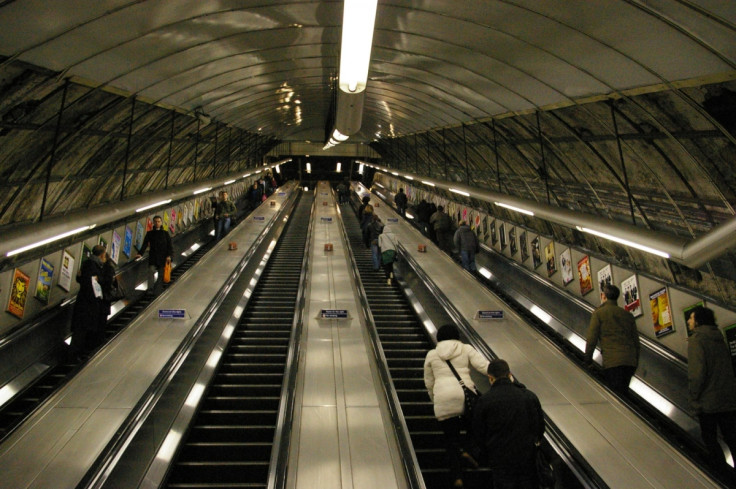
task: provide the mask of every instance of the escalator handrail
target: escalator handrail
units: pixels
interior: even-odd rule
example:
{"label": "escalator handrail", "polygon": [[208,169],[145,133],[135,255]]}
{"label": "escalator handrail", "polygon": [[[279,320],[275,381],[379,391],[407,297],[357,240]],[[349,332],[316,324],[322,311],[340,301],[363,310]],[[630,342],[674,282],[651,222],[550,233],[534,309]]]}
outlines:
{"label": "escalator handrail", "polygon": [[368,302],[366,293],[359,276],[357,262],[353,253],[347,233],[340,208],[338,207],[338,217],[342,238],[350,264],[350,270],[358,293],[361,309],[369,336],[375,363],[380,376],[392,423],[401,455],[402,463],[407,480],[409,489],[427,489],[424,481],[401,407],[399,399],[393,386],[392,378],[387,366],[387,361],[376,330],[373,316]]}
{"label": "escalator handrail", "polygon": [[[296,304],[287,354],[287,359],[280,397],[278,414],[269,468],[267,489],[282,489],[286,487],[287,477],[287,470],[290,452],[296,399],[296,386],[298,379],[298,366],[302,339],[304,310],[306,303],[306,297],[307,281],[309,273],[309,252],[313,229],[313,220],[310,218],[307,232],[305,249],[299,281]],[[316,199],[312,200],[312,209],[310,215],[314,215],[315,211]]]}
{"label": "escalator handrail", "polygon": [[[100,454],[77,486],[77,489],[98,489],[102,487],[126,449],[163,395],[166,388],[182,366],[220,306],[258,248],[271,229],[284,213],[283,211],[274,214],[265,225],[258,236],[236,266],[205,310],[176,350],[166,363]],[[294,204],[298,187],[290,194],[283,207],[284,211]]]}

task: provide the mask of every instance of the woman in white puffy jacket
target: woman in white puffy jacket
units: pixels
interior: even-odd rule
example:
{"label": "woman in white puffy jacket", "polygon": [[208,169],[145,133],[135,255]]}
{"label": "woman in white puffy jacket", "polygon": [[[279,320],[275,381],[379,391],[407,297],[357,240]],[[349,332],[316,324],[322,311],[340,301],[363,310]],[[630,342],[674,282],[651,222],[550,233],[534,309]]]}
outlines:
{"label": "woman in white puffy jacket", "polygon": [[464,393],[457,379],[448,366],[449,360],[467,387],[475,390],[475,386],[470,376],[470,366],[485,375],[489,362],[486,358],[471,346],[459,341],[459,331],[455,325],[448,324],[440,327],[437,333],[437,347],[427,353],[424,365],[424,380],[430,397],[433,402],[435,415],[445,436],[448,459],[454,487],[464,487],[461,475],[461,461],[464,457],[470,464],[475,465],[473,458],[462,448],[461,437],[461,416],[464,410]]}

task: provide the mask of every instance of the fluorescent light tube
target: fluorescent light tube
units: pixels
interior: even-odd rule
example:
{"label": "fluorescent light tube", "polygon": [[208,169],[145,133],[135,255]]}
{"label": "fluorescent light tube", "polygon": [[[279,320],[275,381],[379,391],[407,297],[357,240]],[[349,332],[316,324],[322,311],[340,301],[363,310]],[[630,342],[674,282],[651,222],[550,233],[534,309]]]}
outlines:
{"label": "fluorescent light tube", "polygon": [[349,140],[349,136],[347,135],[342,134],[338,129],[334,129],[332,136],[332,138],[338,142],[342,142],[347,140],[348,138]]}
{"label": "fluorescent light tube", "polygon": [[6,256],[10,257],[28,250],[36,248],[52,242],[78,233],[89,229],[93,227],[88,225],[69,231],[65,232],[61,234],[38,242],[33,244],[22,247],[12,251],[7,252]]}
{"label": "fluorescent light tube", "polygon": [[341,172],[341,164],[339,161],[336,166],[336,172]]}
{"label": "fluorescent light tube", "polygon": [[410,176],[406,175],[403,177],[409,180],[414,180],[414,178]]}
{"label": "fluorescent light tube", "polygon": [[470,194],[466,192],[452,188],[449,188],[449,191],[458,194],[468,197],[470,196]]}
{"label": "fluorescent light tube", "polygon": [[380,187],[385,189],[385,187],[381,184],[379,182],[375,182],[375,186],[376,185]]}
{"label": "fluorescent light tube", "polygon": [[343,17],[341,51],[339,79],[339,88],[346,93],[359,93],[365,89],[368,75],[377,4],[377,0],[345,0]]}
{"label": "fluorescent light tube", "polygon": [[228,185],[233,183],[236,181],[234,180],[229,180],[225,182],[224,181],[224,185]]}
{"label": "fluorescent light tube", "polygon": [[212,189],[210,188],[212,187],[209,187],[205,188],[199,189],[193,192],[194,196],[195,195],[206,192]]}
{"label": "fluorescent light tube", "polygon": [[424,184],[430,186],[435,187],[435,184],[427,181],[420,181]]}
{"label": "fluorescent light tube", "polygon": [[534,213],[525,209],[520,208],[500,202],[495,202],[496,205],[509,209],[525,214],[530,216],[534,216]]}
{"label": "fluorescent light tube", "polygon": [[153,208],[170,203],[172,199],[168,199],[163,201],[162,201],[137,209],[136,208],[136,212],[140,212]]}
{"label": "fluorescent light tube", "polygon": [[[276,165],[275,169],[276,173],[281,173],[280,169],[280,165]],[[290,161],[292,160],[287,160]]]}
{"label": "fluorescent light tube", "polygon": [[395,176],[399,176],[399,174],[400,173],[396,172],[391,171],[390,173]]}
{"label": "fluorescent light tube", "polygon": [[585,227],[575,226],[579,230],[591,234],[628,246],[665,258],[670,258],[670,254],[650,247],[608,234]]}
{"label": "fluorescent light tube", "polygon": [[358,173],[361,175],[363,174],[364,169],[364,165],[362,164],[359,165]]}

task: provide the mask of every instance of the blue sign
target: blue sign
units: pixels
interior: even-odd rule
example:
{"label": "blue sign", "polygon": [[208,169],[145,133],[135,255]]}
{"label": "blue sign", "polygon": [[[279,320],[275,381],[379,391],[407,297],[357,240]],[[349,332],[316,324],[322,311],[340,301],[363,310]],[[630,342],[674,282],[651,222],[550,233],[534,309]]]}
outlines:
{"label": "blue sign", "polygon": [[186,309],[158,309],[158,318],[177,319],[186,319]]}
{"label": "blue sign", "polygon": [[278,195],[281,196],[285,196],[286,194],[286,192],[278,192]]}
{"label": "blue sign", "polygon": [[332,217],[321,217],[321,221],[324,222],[331,223],[333,219]]}
{"label": "blue sign", "polygon": [[387,222],[392,223],[398,223],[399,219],[397,218],[389,218],[388,217]]}
{"label": "blue sign", "polygon": [[256,221],[265,221],[265,217],[263,216],[254,216],[253,220]]}
{"label": "blue sign", "polygon": [[478,319],[504,319],[504,310],[488,310],[482,311],[482,310],[478,312]]}
{"label": "blue sign", "polygon": [[348,311],[342,309],[338,310],[334,309],[322,309],[320,316],[321,318],[338,319],[348,318]]}

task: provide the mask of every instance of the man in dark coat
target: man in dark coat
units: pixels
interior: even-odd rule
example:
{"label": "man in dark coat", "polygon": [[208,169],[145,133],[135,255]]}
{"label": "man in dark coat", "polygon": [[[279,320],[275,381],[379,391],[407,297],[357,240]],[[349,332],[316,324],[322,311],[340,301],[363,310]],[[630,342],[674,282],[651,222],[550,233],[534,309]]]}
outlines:
{"label": "man in dark coat", "polygon": [[104,261],[106,256],[105,247],[101,245],[97,245],[92,248],[92,255],[82,263],[76,279],[80,286],[77,294],[72,317],[72,336],[71,349],[79,359],[84,359],[102,344],[107,315],[104,308],[103,290],[111,284],[106,284],[104,278]]}
{"label": "man in dark coat", "polygon": [[[171,263],[171,258],[173,254],[173,248],[171,239],[168,232],[162,226],[162,218],[156,215],[153,219],[153,229],[147,232],[144,238],[143,242],[136,259],[140,258],[150,245],[148,272],[148,291],[157,294],[161,292],[163,288],[163,283],[164,269],[166,265]],[[157,278],[154,277],[157,272],[158,274]]]}
{"label": "man in dark coat", "polygon": [[452,220],[449,215],[445,212],[443,206],[438,206],[436,211],[430,218],[430,225],[434,230],[436,237],[437,243],[441,250],[451,254],[452,252]]}
{"label": "man in dark coat", "polygon": [[422,199],[416,208],[417,218],[417,222],[419,223],[420,231],[426,236],[430,236],[429,229],[429,222],[431,215],[431,211],[429,203],[426,202],[426,200]]}
{"label": "man in dark coat", "polygon": [[403,188],[400,188],[398,193],[395,195],[394,200],[397,208],[397,212],[402,216],[405,217],[405,212],[408,204],[408,200]]}
{"label": "man in dark coat", "polygon": [[638,331],[632,314],[617,306],[616,302],[620,294],[620,290],[615,285],[606,285],[603,289],[605,299],[604,303],[593,312],[587,334],[585,357],[590,362],[593,356],[596,345],[600,340],[603,363],[604,376],[611,389],[618,394],[623,396],[627,395],[631,378],[634,374],[638,365],[640,346]]}
{"label": "man in dark coat", "polygon": [[496,359],[490,362],[486,371],[492,387],[478,400],[474,410],[472,434],[478,445],[484,447],[489,467],[492,471],[494,489],[537,489],[536,464],[536,445],[541,442],[544,432],[544,418],[540,402],[536,395],[521,384],[512,380],[508,363],[504,360]]}
{"label": "man in dark coat", "polygon": [[697,307],[691,312],[687,322],[688,328],[694,332],[688,341],[688,371],[689,399],[692,411],[699,417],[702,437],[712,461],[719,471],[736,486],[736,473],[726,462],[724,453],[719,444],[717,435],[718,427],[732,455],[736,457],[736,380],[733,370],[729,351],[722,334],[715,323],[715,317],[712,310],[704,307]]}
{"label": "man in dark coat", "polygon": [[453,239],[455,246],[459,249],[463,268],[469,271],[473,272],[477,271],[475,260],[475,255],[479,250],[479,242],[475,233],[471,230],[466,221],[463,220],[454,235]]}

